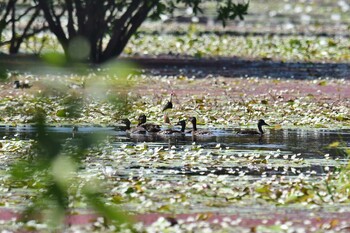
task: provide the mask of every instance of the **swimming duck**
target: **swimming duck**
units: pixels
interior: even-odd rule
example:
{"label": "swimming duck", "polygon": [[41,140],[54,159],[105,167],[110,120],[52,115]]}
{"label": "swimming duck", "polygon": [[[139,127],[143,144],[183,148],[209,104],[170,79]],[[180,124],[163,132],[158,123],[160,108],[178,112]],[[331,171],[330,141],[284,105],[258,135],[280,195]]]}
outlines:
{"label": "swimming duck", "polygon": [[186,124],[186,120],[181,120],[175,125],[180,125],[181,126],[181,130],[179,130],[183,133],[185,133]]}
{"label": "swimming duck", "polygon": [[262,126],[267,125],[265,126],[270,126],[262,119],[261,118],[258,122],[257,127],[258,125],[258,131],[254,130],[241,130],[236,133],[241,134],[258,135],[263,135],[264,133],[263,128],[262,130]]}
{"label": "swimming duck", "polygon": [[139,126],[132,128],[131,127],[131,123],[129,119],[122,119],[121,122],[122,123],[126,125],[125,131],[128,133],[135,134],[146,134],[147,130],[140,126]]}
{"label": "swimming duck", "polygon": [[191,117],[187,120],[191,122],[193,126],[192,133],[192,134],[197,135],[211,135],[213,134],[209,131],[205,130],[198,130],[196,124],[196,117]]}
{"label": "swimming duck", "polygon": [[14,88],[17,89],[21,89],[19,88],[24,89],[24,88],[26,89],[31,87],[31,86],[27,80],[24,81],[24,82],[16,80],[15,82],[14,80]]}
{"label": "swimming duck", "polygon": [[158,133],[158,134],[165,135],[183,134],[185,134],[186,121],[184,120],[179,121],[176,125],[181,125],[181,130],[179,131],[180,130],[166,129],[159,132]]}
{"label": "swimming duck", "polygon": [[76,135],[78,131],[78,127],[77,126],[73,126],[72,131],[72,138],[76,137],[75,136],[75,133]]}
{"label": "swimming duck", "polygon": [[159,125],[151,123],[146,123],[146,121],[147,119],[145,114],[141,114],[138,119],[138,123],[139,122],[137,126],[143,127],[147,132],[157,132],[161,131],[161,129]]}

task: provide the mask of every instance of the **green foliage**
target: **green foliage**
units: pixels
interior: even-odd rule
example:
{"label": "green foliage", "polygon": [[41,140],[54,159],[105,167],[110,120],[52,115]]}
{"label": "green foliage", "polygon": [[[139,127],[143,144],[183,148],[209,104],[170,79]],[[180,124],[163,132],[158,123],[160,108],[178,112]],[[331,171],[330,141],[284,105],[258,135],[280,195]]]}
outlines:
{"label": "green foliage", "polygon": [[225,4],[218,7],[218,19],[222,21],[224,27],[225,25],[226,27],[226,21],[229,20],[233,20],[237,18],[235,17],[239,17],[242,20],[244,20],[244,15],[248,14],[247,13],[250,2],[249,0],[247,3],[239,3],[237,4],[232,2],[232,0],[227,0]]}
{"label": "green foliage", "polygon": [[[23,212],[24,218],[20,220],[26,222],[35,219],[39,221],[43,220],[48,225],[50,230],[63,230],[66,216],[71,212],[72,197],[78,197],[86,203],[89,207],[107,220],[108,224],[118,226],[129,221],[125,214],[117,208],[106,204],[103,182],[96,178],[87,180],[81,176],[80,168],[89,150],[99,144],[102,140],[106,140],[106,135],[97,133],[84,135],[77,133],[67,140],[58,139],[56,135],[47,131],[47,120],[50,116],[49,109],[55,112],[55,117],[65,118],[71,122],[80,117],[84,108],[86,97],[77,91],[67,91],[67,88],[48,81],[47,86],[56,87],[56,92],[51,89],[39,92],[39,95],[32,99],[33,103],[29,103],[24,110],[29,114],[33,115],[32,120],[36,133],[36,137],[29,151],[11,166],[9,173],[11,174],[11,186],[24,189],[28,188],[32,190],[31,203]],[[133,82],[127,80],[128,65],[123,64],[121,69],[114,66],[105,67],[99,75],[105,75],[110,82],[105,84],[99,79],[85,85],[85,80],[80,88],[96,88],[101,95],[97,98],[102,102],[112,102],[116,109],[125,107],[125,103],[121,94],[117,93],[105,96],[106,90],[118,86],[125,92],[131,87]],[[64,64],[65,59],[49,54],[46,58],[56,65]],[[50,107],[46,104],[52,104],[53,100],[60,103],[58,109]],[[99,93],[95,91],[87,97],[91,98]],[[113,73],[118,71],[117,79]],[[11,107],[12,111],[16,111],[16,107]],[[99,86],[92,85],[98,81]]]}
{"label": "green foliage", "polygon": [[[32,10],[35,12],[30,14],[32,18],[28,23],[28,29],[35,30],[32,34],[26,31],[22,31],[24,40],[32,40],[33,36],[39,32],[48,28],[60,44],[65,54],[65,57],[73,61],[81,61],[95,63],[105,62],[116,56],[121,54],[131,36],[135,34],[144,21],[150,18],[154,20],[160,19],[162,15],[168,15],[173,13],[175,9],[185,7],[192,9],[193,15],[197,15],[203,13],[202,8],[206,1],[198,0],[193,0],[151,1],[146,0],[138,1],[123,1],[93,0],[86,4],[84,0],[70,1],[66,1],[52,6],[50,2],[45,0],[30,0],[27,5],[20,6],[27,9],[26,14]],[[218,0],[213,2],[217,4],[217,13],[218,17],[225,25],[227,20],[231,20],[239,17],[242,21],[247,13],[249,3],[234,3],[230,0],[223,2]],[[64,60],[53,53],[44,55],[45,60],[56,65],[65,65]],[[0,25],[0,33],[2,28],[9,27],[11,20],[5,20]],[[42,51],[42,47],[34,45],[34,52]],[[38,22],[42,16],[46,19],[45,24]],[[43,25],[40,31],[36,28],[38,24]],[[43,37],[42,43],[47,43]],[[14,7],[21,4],[16,2]],[[101,45],[106,43],[106,47]]]}

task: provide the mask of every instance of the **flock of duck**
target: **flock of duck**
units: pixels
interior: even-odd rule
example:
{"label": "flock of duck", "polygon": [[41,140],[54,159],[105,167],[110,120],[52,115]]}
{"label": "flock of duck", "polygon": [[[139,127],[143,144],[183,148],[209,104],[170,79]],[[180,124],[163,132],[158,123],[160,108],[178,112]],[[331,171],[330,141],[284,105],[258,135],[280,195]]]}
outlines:
{"label": "flock of duck", "polygon": [[[147,122],[147,118],[145,114],[141,114],[138,118],[138,123],[135,127],[131,127],[131,121],[128,119],[122,119],[120,123],[125,124],[126,128],[125,129],[127,133],[135,135],[141,134],[145,134],[172,135],[183,135],[185,134],[200,135],[204,136],[207,135],[209,136],[213,134],[211,131],[197,128],[197,121],[196,117],[190,117],[186,120],[181,120],[175,124],[181,126],[181,130],[169,129],[162,129],[160,125],[152,123]],[[241,129],[237,130],[237,134],[254,135],[258,135],[262,136],[264,133],[262,126],[270,126],[262,119],[260,119],[257,124],[258,130],[243,130]],[[174,95],[174,93],[171,93],[170,98],[164,106],[162,112],[166,111],[173,108],[172,98]],[[186,123],[188,122],[192,123],[192,129],[187,131],[186,130]],[[164,113],[164,123],[171,123],[166,113]]]}

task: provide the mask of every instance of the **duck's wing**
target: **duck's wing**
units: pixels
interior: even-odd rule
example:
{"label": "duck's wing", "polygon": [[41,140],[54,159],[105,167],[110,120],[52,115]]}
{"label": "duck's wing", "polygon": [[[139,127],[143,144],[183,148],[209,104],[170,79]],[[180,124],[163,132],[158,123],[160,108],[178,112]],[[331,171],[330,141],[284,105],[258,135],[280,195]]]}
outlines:
{"label": "duck's wing", "polygon": [[191,131],[196,135],[207,136],[213,135],[214,134],[210,131],[204,130],[199,130],[195,131]]}
{"label": "duck's wing", "polygon": [[136,127],[131,129],[129,132],[133,134],[145,134],[147,133],[146,129],[140,126],[138,126]]}
{"label": "duck's wing", "polygon": [[237,131],[237,134],[248,135],[257,135],[261,134],[257,131],[255,130],[251,130],[247,129],[245,130],[241,130]]}
{"label": "duck's wing", "polygon": [[158,125],[150,123],[143,123],[145,124],[141,124],[140,127],[142,127],[148,132],[157,132],[161,131],[161,127]]}

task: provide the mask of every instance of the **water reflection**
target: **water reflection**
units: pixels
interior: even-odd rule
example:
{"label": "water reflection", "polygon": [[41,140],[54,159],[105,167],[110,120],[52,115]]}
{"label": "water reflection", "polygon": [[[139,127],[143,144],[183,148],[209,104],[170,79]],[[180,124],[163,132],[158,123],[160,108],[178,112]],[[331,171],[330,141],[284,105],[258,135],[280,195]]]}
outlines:
{"label": "water reflection", "polygon": [[[288,151],[294,154],[301,153],[304,158],[324,158],[324,154],[329,154],[334,159],[346,156],[343,151],[336,148],[329,147],[330,143],[339,142],[343,143],[345,147],[350,147],[350,129],[340,130],[318,129],[309,130],[303,129],[293,129],[267,130],[266,134],[262,137],[258,135],[239,135],[235,133],[233,129],[213,129],[213,135],[207,136],[194,136],[190,134],[175,136],[167,136],[154,134],[144,135],[130,135],[122,131],[118,128],[110,127],[79,127],[79,131],[77,132],[77,136],[87,134],[99,133],[103,132],[114,137],[116,145],[123,143],[138,144],[136,143],[148,142],[150,147],[155,147],[160,146],[167,147],[189,145],[195,143],[203,148],[229,148],[239,150],[259,150],[264,151],[273,150]],[[14,138],[21,140],[35,139],[36,135],[36,131],[35,127],[27,126],[0,126],[0,137],[8,139]],[[48,132],[56,134],[58,139],[64,139],[68,137],[72,137],[72,126],[64,126],[62,127],[47,127]]]}

